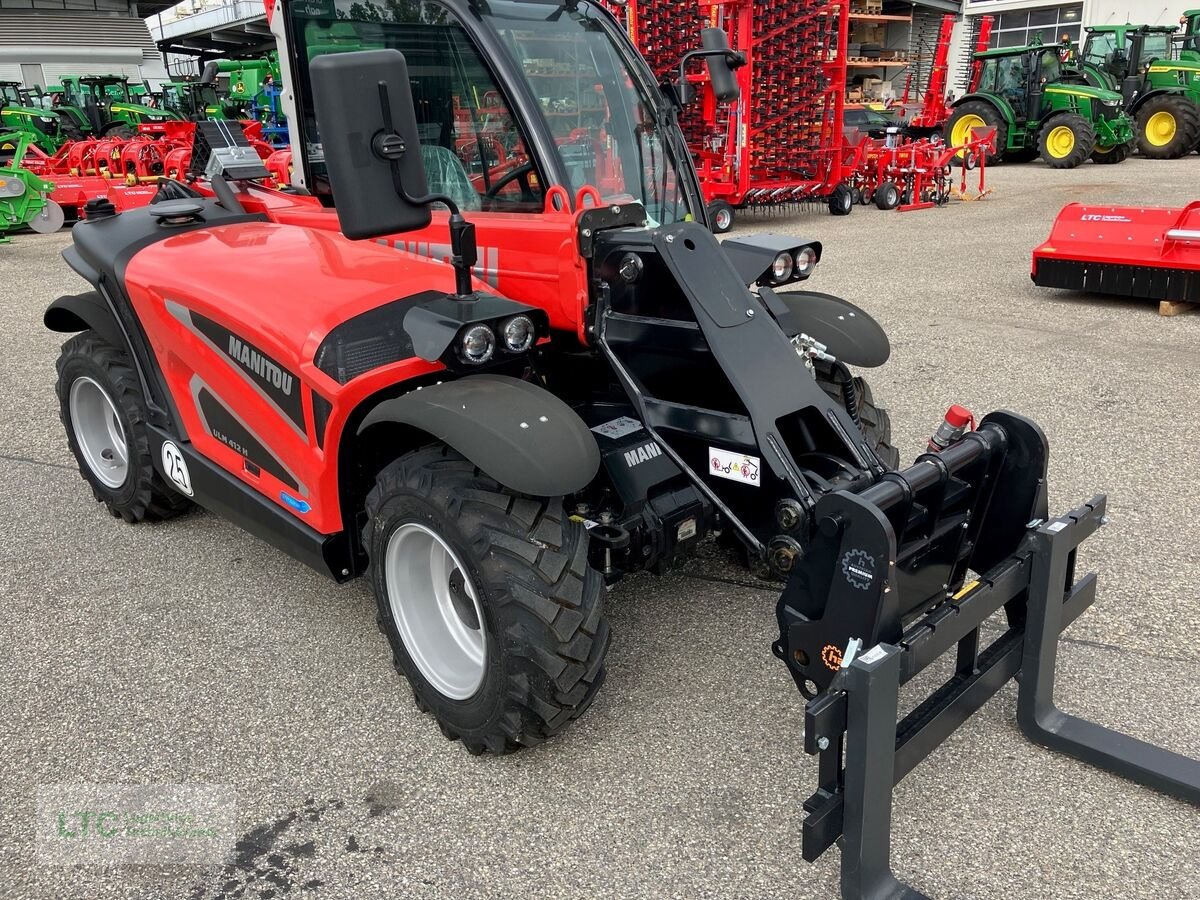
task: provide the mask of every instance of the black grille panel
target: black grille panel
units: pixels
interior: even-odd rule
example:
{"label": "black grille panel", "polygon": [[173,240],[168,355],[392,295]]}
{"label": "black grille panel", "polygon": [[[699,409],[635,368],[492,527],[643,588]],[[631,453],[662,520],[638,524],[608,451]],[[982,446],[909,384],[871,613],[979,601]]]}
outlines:
{"label": "black grille panel", "polygon": [[379,367],[414,357],[411,340],[403,326],[404,316],[410,308],[445,294],[439,292],[429,291],[394,301],[349,319],[331,331],[320,345],[314,357],[314,365],[342,385]]}

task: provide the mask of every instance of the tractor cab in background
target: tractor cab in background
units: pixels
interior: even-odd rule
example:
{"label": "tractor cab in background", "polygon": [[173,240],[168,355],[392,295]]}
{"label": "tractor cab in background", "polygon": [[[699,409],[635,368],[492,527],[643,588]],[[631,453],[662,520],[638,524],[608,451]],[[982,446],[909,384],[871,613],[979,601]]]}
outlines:
{"label": "tractor cab in background", "polygon": [[130,136],[139,124],[161,122],[183,118],[174,112],[158,109],[137,103],[131,93],[127,77],[114,75],[89,75],[85,76],[65,76],[61,79],[63,88],[62,107],[78,112],[69,113],[85,124],[93,134]]}
{"label": "tractor cab in background", "polygon": [[1121,93],[1124,109],[1135,120],[1138,149],[1144,157],[1172,160],[1190,152],[1200,143],[1200,56],[1190,60],[1174,59],[1176,26],[1127,25],[1089,27],[1081,55],[1082,71],[1088,82],[1097,87]]}
{"label": "tractor cab in background", "polygon": [[29,92],[17,81],[1,81],[0,86],[0,132],[22,132],[28,135],[34,145],[47,154],[53,154],[68,138],[57,116],[52,111],[36,105]]}
{"label": "tractor cab in background", "polygon": [[215,84],[201,81],[190,81],[186,82],[164,82],[161,87],[161,98],[160,105],[163,110],[172,113],[182,119],[193,121],[228,118],[225,112],[225,107]]}

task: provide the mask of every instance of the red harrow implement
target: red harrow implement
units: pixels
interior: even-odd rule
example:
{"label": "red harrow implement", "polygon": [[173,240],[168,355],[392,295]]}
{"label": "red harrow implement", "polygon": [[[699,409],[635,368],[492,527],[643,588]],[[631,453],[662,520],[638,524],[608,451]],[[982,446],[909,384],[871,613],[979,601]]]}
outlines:
{"label": "red harrow implement", "polygon": [[1200,200],[1181,208],[1089,206],[1077,203],[1069,204],[1059,213],[1048,239],[1034,250],[1031,278],[1039,286],[1162,301],[1166,303],[1200,303]]}
{"label": "red harrow implement", "polygon": [[[863,138],[859,144],[859,161],[852,171],[850,182],[856,199],[864,205],[874,203],[881,210],[897,209],[904,212],[946,205],[953,197],[965,198],[967,194],[967,168],[961,168],[961,185],[957,196],[954,190],[954,171],[950,162],[960,153],[970,154],[975,159],[983,160],[989,147],[994,148],[995,132],[992,128],[973,135],[965,145],[949,146],[937,139],[901,140],[898,130],[884,139]],[[985,167],[981,164],[976,171],[978,180],[978,198],[985,194]]]}
{"label": "red harrow implement", "polygon": [[[68,218],[83,218],[88,201],[106,199],[119,211],[144,206],[155,196],[159,180],[164,177],[177,180],[185,180],[191,169],[195,126],[193,122],[172,121],[140,125],[137,133],[128,138],[113,135],[68,142],[51,156],[33,147],[25,158],[24,167],[56,184],[51,198],[62,207]],[[275,185],[286,185],[290,176],[291,155],[289,150],[277,150],[261,137],[262,123],[243,123],[248,144],[264,161]]]}

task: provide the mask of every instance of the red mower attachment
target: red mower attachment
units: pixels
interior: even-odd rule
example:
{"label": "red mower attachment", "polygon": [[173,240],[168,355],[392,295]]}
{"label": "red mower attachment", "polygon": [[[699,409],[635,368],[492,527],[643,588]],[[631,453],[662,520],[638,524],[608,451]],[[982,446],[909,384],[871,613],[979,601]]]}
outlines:
{"label": "red mower attachment", "polygon": [[1193,202],[1182,208],[1092,206],[1070,203],[1059,213],[1048,240],[1033,251],[1031,279],[1039,286],[1170,302],[1200,303],[1200,202]]}

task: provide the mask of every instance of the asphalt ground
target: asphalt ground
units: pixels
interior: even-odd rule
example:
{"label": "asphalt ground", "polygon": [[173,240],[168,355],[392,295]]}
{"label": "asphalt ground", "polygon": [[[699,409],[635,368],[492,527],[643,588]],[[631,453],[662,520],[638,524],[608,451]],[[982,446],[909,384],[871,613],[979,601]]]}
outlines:
{"label": "asphalt ground", "polygon": [[[799,857],[800,804],[815,784],[815,760],[801,753],[802,700],[770,651],[777,593],[750,579],[715,548],[679,575],[629,578],[606,600],[613,633],[607,683],[592,709],[559,740],[506,758],[473,757],[443,737],[394,672],[366,584],[334,585],[212,515],[197,511],[169,524],[133,527],[111,518],[93,500],[67,451],[53,390],[59,337],[43,330],[40,314],[51,299],[84,286],[57,256],[70,235],[21,235],[0,251],[0,592],[0,895],[5,897],[272,898],[665,897],[826,898],[837,894],[838,850],[809,866]],[[1058,701],[1067,709],[1181,752],[1200,755],[1200,552],[1197,548],[1200,314],[1160,319],[1155,304],[1052,292],[1031,286],[1028,255],[1067,200],[1179,205],[1192,200],[1200,159],[1054,171],[1037,164],[997,168],[988,174],[996,193],[984,201],[906,215],[861,208],[844,220],[816,213],[747,221],[742,230],[775,230],[824,240],[826,255],[811,286],[850,298],[876,315],[893,338],[893,359],[869,376],[878,399],[891,409],[897,443],[910,461],[952,401],[982,412],[1007,407],[1037,419],[1051,438],[1051,508],[1062,511],[1098,492],[1108,492],[1111,524],[1084,545],[1080,564],[1101,572],[1100,600],[1068,632],[1060,653]],[[893,857],[897,873],[934,896],[962,898],[1192,898],[1200,896],[1200,811],[1027,743],[1016,727],[1012,684],[896,788]],[[234,833],[212,862],[196,865],[60,866],[37,848],[33,825],[38,786],[65,783],[222,785],[236,797]]]}

